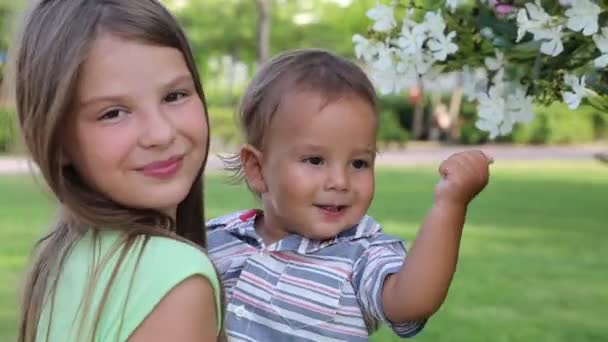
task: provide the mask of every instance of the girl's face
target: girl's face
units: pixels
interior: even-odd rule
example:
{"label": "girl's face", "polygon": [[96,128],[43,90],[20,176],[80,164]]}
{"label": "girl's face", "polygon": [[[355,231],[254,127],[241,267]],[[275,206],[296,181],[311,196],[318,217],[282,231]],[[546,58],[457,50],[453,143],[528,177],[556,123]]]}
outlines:
{"label": "girl's face", "polygon": [[66,164],[71,164],[89,185],[114,201],[128,207],[160,210],[174,217],[177,206],[187,195],[202,165],[205,156],[208,131],[203,104],[197,93],[193,79],[181,52],[174,48],[151,45],[132,40],[128,40],[109,34],[100,34],[81,70],[73,113],[69,120],[65,150]]}

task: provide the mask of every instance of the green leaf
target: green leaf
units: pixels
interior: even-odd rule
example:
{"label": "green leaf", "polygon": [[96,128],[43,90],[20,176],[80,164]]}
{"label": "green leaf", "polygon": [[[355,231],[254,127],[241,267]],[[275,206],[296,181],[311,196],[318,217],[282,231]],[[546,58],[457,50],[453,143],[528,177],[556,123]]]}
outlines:
{"label": "green leaf", "polygon": [[587,98],[588,103],[592,106],[597,109],[604,114],[608,115],[608,95],[598,95],[596,96],[592,96]]}

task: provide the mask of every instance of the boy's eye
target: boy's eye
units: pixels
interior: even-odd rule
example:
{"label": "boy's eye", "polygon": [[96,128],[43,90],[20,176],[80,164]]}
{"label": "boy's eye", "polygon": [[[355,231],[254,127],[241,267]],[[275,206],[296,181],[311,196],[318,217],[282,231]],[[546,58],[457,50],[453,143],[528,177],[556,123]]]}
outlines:
{"label": "boy's eye", "polygon": [[352,164],[355,169],[361,169],[369,167],[369,163],[368,162],[364,160],[359,159],[353,161]]}
{"label": "boy's eye", "polygon": [[308,163],[312,165],[321,165],[323,162],[323,158],[319,157],[310,157],[305,159],[304,158],[304,162]]}
{"label": "boy's eye", "polygon": [[172,92],[166,96],[164,100],[167,102],[174,102],[178,101],[183,98],[187,96],[188,95],[184,92]]}
{"label": "boy's eye", "polygon": [[114,109],[106,112],[98,118],[99,121],[106,120],[113,120],[119,118],[121,114],[122,110],[118,109]]}

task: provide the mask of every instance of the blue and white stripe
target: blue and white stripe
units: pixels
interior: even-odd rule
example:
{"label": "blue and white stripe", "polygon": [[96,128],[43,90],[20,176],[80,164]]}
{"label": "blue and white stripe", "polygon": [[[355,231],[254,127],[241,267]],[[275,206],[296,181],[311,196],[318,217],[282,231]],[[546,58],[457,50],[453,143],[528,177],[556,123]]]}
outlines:
{"label": "blue and white stripe", "polygon": [[376,330],[381,323],[387,324],[401,337],[411,337],[423,329],[425,321],[414,321],[391,325],[382,312],[382,288],[385,278],[389,275],[398,272],[403,264],[406,253],[404,242],[382,233],[380,225],[366,215],[358,225],[343,232],[333,239],[326,241],[313,241],[293,234],[267,247],[253,227],[257,211],[245,211],[231,214],[212,220],[208,223],[208,254],[217,267],[226,292],[227,307],[226,326],[230,341],[367,341],[369,334]]}

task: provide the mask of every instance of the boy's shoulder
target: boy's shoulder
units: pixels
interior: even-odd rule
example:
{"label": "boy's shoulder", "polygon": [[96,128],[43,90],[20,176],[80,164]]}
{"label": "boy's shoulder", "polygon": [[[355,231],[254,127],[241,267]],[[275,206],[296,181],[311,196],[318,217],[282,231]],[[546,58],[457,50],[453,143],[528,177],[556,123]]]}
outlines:
{"label": "boy's shoulder", "polygon": [[250,209],[246,210],[242,210],[223,215],[212,219],[206,222],[206,227],[207,231],[210,231],[246,221],[251,217],[255,216],[255,210]]}
{"label": "boy's shoulder", "polygon": [[381,244],[388,241],[392,242],[401,240],[400,238],[393,236],[384,232],[382,225],[371,216],[366,214],[355,227],[348,231],[343,232],[338,238],[344,237],[348,240],[359,240],[367,241],[370,245]]}

